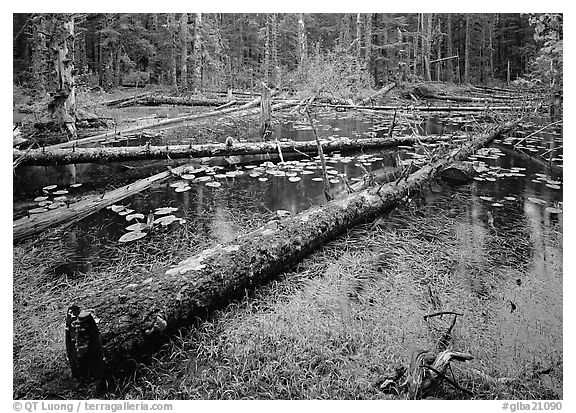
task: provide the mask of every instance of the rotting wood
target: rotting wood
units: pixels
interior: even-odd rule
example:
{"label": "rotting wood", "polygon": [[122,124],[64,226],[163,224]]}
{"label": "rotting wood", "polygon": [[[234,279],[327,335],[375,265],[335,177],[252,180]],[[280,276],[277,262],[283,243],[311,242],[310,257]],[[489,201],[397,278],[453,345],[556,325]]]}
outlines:
{"label": "rotting wood", "polygon": [[103,103],[103,105],[108,106],[114,106],[128,102],[135,101],[144,98],[153,94],[155,92],[146,92],[148,93],[144,93],[134,96],[126,97],[118,99],[111,100]]}
{"label": "rotting wood", "polygon": [[161,182],[169,178],[174,174],[178,174],[191,165],[183,165],[176,168],[145,178],[103,194],[91,195],[78,202],[70,204],[66,207],[62,207],[39,214],[32,215],[18,219],[13,222],[13,242],[17,243],[22,241],[55,226],[66,227],[104,208],[132,195],[136,194],[151,186],[152,184]]}
{"label": "rotting wood", "polygon": [[[193,145],[151,146],[125,147],[103,147],[89,148],[17,150],[13,150],[13,161],[19,160],[19,165],[53,165],[104,162],[114,162],[149,159],[173,159],[262,154],[277,152],[278,148],[283,152],[301,152],[311,154],[317,154],[317,145],[315,141],[278,141],[252,143],[250,142],[227,145],[225,143]],[[418,144],[417,139],[411,136],[392,138],[373,138],[353,139],[343,138],[336,140],[320,140],[326,153],[340,150],[345,151]],[[422,142],[432,143],[442,141],[449,141],[451,137],[442,137],[431,135],[419,138]]]}
{"label": "rotting wood", "polygon": [[226,104],[230,102],[224,100],[208,99],[201,99],[189,97],[163,96],[149,96],[136,100],[140,104],[150,106],[157,106],[166,104],[170,105],[193,106],[221,106]]}
{"label": "rotting wood", "polygon": [[[356,225],[372,220],[410,194],[416,192],[428,181],[435,178],[446,165],[465,159],[497,136],[512,129],[515,121],[479,135],[463,146],[452,150],[445,158],[423,167],[399,183],[391,183],[367,189],[307,210],[294,216],[270,223],[247,234],[238,237],[227,244],[218,244],[184,260],[162,273],[144,275],[141,281],[132,281],[113,290],[88,292],[74,303],[81,308],[91,308],[100,320],[99,326],[107,373],[129,372],[134,366],[132,360],[144,358],[156,349],[180,328],[190,324],[198,317],[204,317],[211,311],[226,304],[233,298],[241,296],[250,289],[269,280],[296,263],[309,253]],[[462,356],[456,353],[450,353],[448,359]]]}
{"label": "rotting wood", "polygon": [[379,97],[384,96],[396,87],[396,83],[392,81],[392,83],[381,89],[372,95],[362,100],[359,104],[360,105],[365,105],[370,102]]}
{"label": "rotting wood", "polygon": [[489,105],[483,106],[479,105],[475,106],[460,106],[456,105],[444,106],[420,105],[395,105],[373,106],[360,106],[337,104],[338,105],[323,103],[313,103],[309,105],[311,106],[330,107],[335,108],[361,110],[391,111],[396,110],[411,111],[446,112],[456,112],[460,111],[464,112],[477,111],[517,111],[534,109],[539,107],[539,105],[531,106],[487,106]]}
{"label": "rotting wood", "polygon": [[[248,114],[253,113],[249,110],[258,105],[260,101],[259,97],[239,107],[229,107],[225,109],[211,111],[199,114],[191,115],[175,118],[165,120],[151,124],[137,126],[119,131],[112,131],[97,135],[67,142],[61,143],[47,147],[52,149],[59,148],[67,148],[89,143],[99,142],[115,136],[127,133],[131,133],[144,130],[157,130],[170,128],[180,123],[202,119],[208,117],[234,113],[235,114]],[[294,105],[298,101],[288,101],[278,105],[280,107],[286,107]]]}

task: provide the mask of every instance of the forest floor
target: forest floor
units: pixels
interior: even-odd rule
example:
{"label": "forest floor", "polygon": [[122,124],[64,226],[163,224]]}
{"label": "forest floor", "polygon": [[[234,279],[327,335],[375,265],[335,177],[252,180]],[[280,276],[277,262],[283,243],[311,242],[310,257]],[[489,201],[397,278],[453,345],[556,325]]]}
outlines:
{"label": "forest floor", "polygon": [[[410,362],[411,352],[417,348],[432,348],[451,319],[424,322],[422,316],[433,311],[428,286],[434,291],[445,309],[462,312],[454,331],[454,349],[470,353],[476,358],[468,365],[487,375],[474,374],[468,367],[452,363],[460,385],[473,391],[476,399],[562,399],[562,354],[551,356],[555,364],[525,363],[514,349],[495,341],[501,328],[492,316],[503,312],[503,301],[487,305],[480,296],[470,295],[461,271],[474,271],[489,291],[515,288],[516,280],[527,277],[534,269],[516,262],[505,262],[506,250],[495,248],[478,256],[475,244],[462,251],[461,230],[454,218],[463,212],[452,208],[441,214],[414,207],[396,210],[383,222],[356,228],[316,252],[275,281],[252,292],[174,338],[146,364],[139,364],[134,375],[114,383],[102,397],[115,399],[395,399],[401,396],[380,391],[378,383],[384,374]],[[72,280],[53,271],[67,253],[65,237],[74,235],[70,229],[53,231],[13,247],[14,309],[14,398],[39,398],[35,385],[53,379],[55,394],[69,398],[94,397],[71,388],[68,393],[62,391],[70,375],[64,348],[64,317],[67,305],[87,289],[108,289],[121,280],[139,279],[210,246],[208,241],[191,228],[181,227],[169,237],[159,235],[139,249],[109,248],[103,260]],[[232,130],[256,128],[256,116],[249,122],[217,118],[194,126],[201,141]],[[102,102],[143,92],[139,89],[110,93],[100,92],[77,97],[85,109],[100,116],[114,118],[114,109],[102,106]],[[267,218],[245,209],[232,224],[241,234],[265,224]],[[31,108],[15,117],[25,124],[34,119],[35,104],[21,96],[14,106]],[[444,384],[433,396],[450,399],[470,397]],[[562,227],[547,234],[551,244],[562,246]],[[562,278],[562,256],[553,256],[550,264],[558,277]],[[475,268],[456,269],[454,264],[470,258]],[[498,234],[486,234],[492,246],[503,244]],[[405,102],[399,91],[393,91],[386,101]],[[115,118],[118,124],[130,120]],[[550,368],[550,374],[537,373]],[[464,87],[455,90],[464,95]]]}

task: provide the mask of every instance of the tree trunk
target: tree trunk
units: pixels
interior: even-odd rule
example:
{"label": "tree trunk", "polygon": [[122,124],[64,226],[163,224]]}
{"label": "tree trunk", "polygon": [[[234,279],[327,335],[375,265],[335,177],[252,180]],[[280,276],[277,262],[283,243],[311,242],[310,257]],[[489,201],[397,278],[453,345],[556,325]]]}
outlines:
{"label": "tree trunk", "polygon": [[470,54],[471,42],[470,29],[471,31],[470,24],[470,14],[466,14],[465,23],[465,44],[464,67],[464,79],[463,79],[466,84],[470,83]]}
{"label": "tree trunk", "polygon": [[307,40],[305,24],[304,19],[304,14],[300,12],[298,22],[298,45],[297,50],[298,64],[298,68],[301,78],[304,74],[307,58]]}
{"label": "tree trunk", "polygon": [[436,81],[439,82],[441,81],[442,61],[441,55],[442,43],[441,16],[442,15],[438,14],[438,28],[439,36],[438,34],[437,53],[437,59],[436,74]]}
{"label": "tree trunk", "polygon": [[194,63],[194,86],[195,90],[202,90],[202,38],[201,34],[202,18],[202,14],[197,12],[195,16],[194,37],[193,57]]}
{"label": "tree trunk", "polygon": [[424,63],[424,75],[426,81],[432,81],[430,64],[431,56],[431,49],[432,27],[432,23],[433,13],[426,13],[422,15],[423,31],[423,48],[422,52]]}
{"label": "tree trunk", "polygon": [[394,88],[396,87],[396,83],[394,82],[384,87],[374,94],[364,99],[360,102],[360,105],[365,105],[373,100],[378,97],[384,96],[388,93]]}
{"label": "tree trunk", "polygon": [[357,79],[359,79],[361,71],[362,63],[362,51],[361,44],[362,22],[361,13],[357,13],[356,22],[356,40],[355,38],[356,46],[356,71]]}
{"label": "tree trunk", "polygon": [[126,373],[133,369],[133,360],[141,359],[158,348],[182,327],[226,304],[232,299],[244,295],[246,291],[270,280],[328,241],[332,240],[354,226],[371,221],[396,204],[404,197],[420,189],[424,184],[437,177],[442,168],[456,161],[463,160],[500,134],[510,129],[513,125],[507,124],[492,132],[481,135],[446,158],[424,167],[398,183],[391,183],[367,189],[307,210],[293,217],[285,218],[278,222],[272,222],[225,245],[219,244],[181,262],[174,267],[156,274],[150,273],[144,282],[119,287],[116,294],[109,291],[96,291],[90,292],[73,304],[86,309],[90,308],[100,320],[98,326],[101,335],[106,373]]}
{"label": "tree trunk", "polygon": [[413,74],[415,78],[418,76],[418,61],[420,57],[418,53],[418,43],[421,36],[420,33],[420,25],[421,15],[419,12],[417,19],[417,26],[415,34],[414,32],[413,43],[413,53],[414,57],[413,62]]}
{"label": "tree trunk", "polygon": [[188,90],[188,67],[187,63],[188,59],[188,20],[188,13],[182,13],[180,20],[180,33],[181,55],[181,66],[180,85],[182,90]]}
{"label": "tree trunk", "polygon": [[266,83],[262,83],[260,106],[261,115],[260,132],[263,141],[267,141],[272,134],[273,133],[271,123],[271,90]]}
{"label": "tree trunk", "polygon": [[[446,24],[446,28],[447,40],[446,38],[447,46],[447,56],[454,56],[453,48],[452,29],[452,25],[451,14],[449,13],[445,15],[447,20]],[[452,60],[448,60],[446,63],[446,80],[449,82],[453,82],[453,76],[454,74]]]}
{"label": "tree trunk", "polygon": [[277,24],[277,14],[273,12],[270,16],[270,49],[271,77],[270,79],[274,88],[279,88],[281,79],[280,78],[280,69],[278,57]]}
{"label": "tree trunk", "polygon": [[[63,149],[49,149],[13,150],[13,160],[21,159],[20,165],[55,165],[103,162],[112,162],[131,161],[149,159],[171,159],[194,158],[224,156],[253,155],[273,153],[279,148],[284,153],[303,153],[316,154],[316,143],[312,141],[280,141],[278,144],[274,142],[251,143],[233,143],[232,145],[218,144],[125,147],[106,147]],[[411,145],[420,142],[435,142],[452,139],[452,138],[443,139],[435,136],[415,138],[410,136],[394,138],[368,138],[349,140],[322,141],[322,146],[325,152],[340,151],[365,150],[377,148],[395,147],[399,145]]]}
{"label": "tree trunk", "polygon": [[65,126],[67,130],[72,137],[76,137],[76,120],[75,113],[76,109],[75,94],[74,63],[74,53],[73,49],[74,41],[74,19],[72,14],[53,14],[51,18],[52,34],[50,42],[50,50],[53,69],[50,74],[48,89],[52,99],[49,105],[49,109],[55,122],[60,125]]}
{"label": "tree trunk", "polygon": [[371,76],[373,80],[375,80],[372,76],[372,13],[367,13],[365,19],[365,52],[366,72]]}
{"label": "tree trunk", "polygon": [[33,43],[32,41],[31,71],[34,87],[39,92],[44,92],[46,85],[46,78],[49,54],[46,39],[47,28],[46,22],[47,16],[43,12],[31,18],[32,28],[32,33]]}
{"label": "tree trunk", "polygon": [[169,34],[170,44],[169,48],[170,52],[170,82],[172,86],[175,90],[178,90],[177,75],[177,63],[176,52],[177,44],[176,46],[177,28],[174,13],[168,13],[167,18],[167,27]]}

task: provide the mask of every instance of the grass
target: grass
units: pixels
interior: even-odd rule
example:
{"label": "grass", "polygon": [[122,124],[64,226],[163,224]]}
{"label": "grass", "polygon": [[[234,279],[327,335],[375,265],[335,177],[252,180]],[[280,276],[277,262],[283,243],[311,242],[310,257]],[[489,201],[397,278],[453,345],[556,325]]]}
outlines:
{"label": "grass", "polygon": [[[358,228],[312,255],[282,278],[218,312],[195,328],[184,332],[166,345],[150,366],[141,366],[137,375],[122,382],[107,395],[111,398],[182,399],[377,399],[398,398],[402,396],[382,393],[375,385],[383,374],[397,366],[409,364],[411,352],[417,348],[431,349],[452,319],[433,319],[428,325],[421,316],[434,311],[428,293],[428,285],[439,298],[443,309],[464,312],[454,330],[453,349],[471,353],[476,358],[467,365],[453,365],[459,384],[473,391],[477,399],[546,399],[562,397],[561,307],[550,302],[558,292],[538,282],[531,260],[532,249],[525,250],[525,255],[505,261],[499,259],[507,253],[500,245],[510,234],[499,235],[488,230],[485,221],[471,226],[466,223],[465,201],[461,198],[459,207],[417,208],[410,212],[395,212],[388,220],[392,225]],[[561,231],[557,228],[547,233],[549,276],[561,280]],[[512,314],[506,300],[518,278],[529,284],[528,290],[513,297],[519,309]],[[464,398],[469,397],[444,385],[433,396],[443,398]],[[534,234],[519,230],[512,234],[521,243]],[[546,302],[532,302],[533,296],[548,296]],[[538,376],[535,372],[552,367],[551,374]]]}

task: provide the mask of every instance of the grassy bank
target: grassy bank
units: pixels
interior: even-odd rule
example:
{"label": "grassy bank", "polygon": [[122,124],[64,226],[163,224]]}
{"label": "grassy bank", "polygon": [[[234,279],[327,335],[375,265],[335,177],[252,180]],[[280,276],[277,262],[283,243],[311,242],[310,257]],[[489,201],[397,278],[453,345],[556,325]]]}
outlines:
{"label": "grassy bank", "polygon": [[[559,331],[556,317],[561,317],[561,302],[553,304],[554,295],[532,263],[531,234],[520,229],[496,233],[481,221],[472,226],[466,223],[466,201],[464,194],[459,202],[406,212],[396,211],[390,218],[391,225],[364,226],[353,231],[314,254],[285,276],[221,311],[195,328],[172,340],[149,366],[141,366],[138,376],[120,384],[107,396],[125,398],[281,399],[335,399],[398,398],[403,396],[382,393],[377,385],[383,374],[397,366],[409,364],[411,351],[418,348],[431,349],[451,319],[427,322],[421,317],[435,309],[430,300],[428,286],[440,301],[442,309],[463,312],[454,330],[453,349],[471,353],[476,358],[465,366],[454,363],[454,373],[461,385],[471,390],[477,399],[550,399],[562,397],[561,319]],[[549,276],[558,281],[562,274],[561,229],[546,232]],[[433,396],[443,398],[465,398],[470,397],[446,385]],[[527,246],[513,252],[508,245]],[[518,308],[510,312],[511,297]]]}

